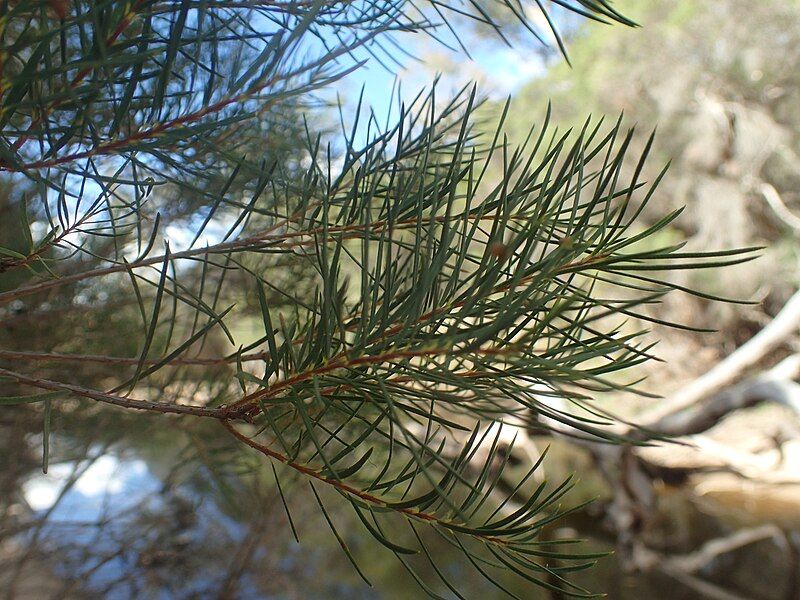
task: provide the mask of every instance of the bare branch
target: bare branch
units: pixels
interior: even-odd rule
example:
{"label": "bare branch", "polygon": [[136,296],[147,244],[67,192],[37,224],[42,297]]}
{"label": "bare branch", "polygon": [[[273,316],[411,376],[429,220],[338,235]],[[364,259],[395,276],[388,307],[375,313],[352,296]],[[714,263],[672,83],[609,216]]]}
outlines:
{"label": "bare branch", "polygon": [[784,203],[780,195],[774,186],[763,182],[758,188],[770,207],[781,222],[790,228],[796,233],[800,233],[800,218],[793,214]]}
{"label": "bare branch", "polygon": [[105,392],[90,389],[70,384],[32,377],[5,369],[0,368],[0,376],[10,378],[20,383],[41,389],[70,393],[82,397],[124,408],[160,413],[180,414],[221,419],[227,417],[221,409],[207,408],[196,406],[160,403],[137,399],[128,398]]}
{"label": "bare branch", "polygon": [[638,420],[643,428],[660,431],[675,414],[690,408],[700,401],[718,392],[736,380],[749,368],[755,365],[791,336],[795,334],[800,326],[800,292],[796,292],[772,321],[755,336],[702,376],[676,392]]}

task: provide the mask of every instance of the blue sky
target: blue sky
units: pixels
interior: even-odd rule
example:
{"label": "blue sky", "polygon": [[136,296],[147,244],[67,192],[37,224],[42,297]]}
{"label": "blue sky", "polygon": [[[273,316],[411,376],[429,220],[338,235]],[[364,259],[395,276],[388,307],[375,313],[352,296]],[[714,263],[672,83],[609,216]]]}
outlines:
{"label": "blue sky", "polygon": [[[397,117],[397,100],[392,98],[392,91],[399,83],[402,98],[406,101],[423,89],[428,89],[436,77],[440,77],[437,89],[438,97],[445,97],[473,81],[477,83],[480,96],[501,101],[513,94],[528,82],[544,74],[549,62],[561,59],[553,49],[557,44],[541,11],[534,7],[525,12],[531,24],[552,47],[548,50],[529,33],[513,27],[508,32],[515,38],[514,47],[507,46],[495,36],[475,33],[474,25],[464,21],[454,26],[461,43],[469,49],[469,58],[464,52],[449,49],[426,34],[394,33],[398,46],[420,59],[404,58],[402,68],[387,60],[388,69],[362,50],[356,53],[357,59],[368,59],[366,64],[322,93],[323,98],[334,100],[337,93],[345,107],[345,119],[353,117],[355,104],[363,87],[364,103],[373,109],[381,122],[386,118],[389,107],[393,107],[392,116]],[[572,29],[580,22],[574,15],[551,5],[548,9],[552,18],[562,32]],[[388,45],[395,57],[402,54]],[[447,42],[455,45],[452,38]]]}
{"label": "blue sky", "polygon": [[378,115],[384,115],[390,104],[390,92],[397,81],[400,85],[405,98],[413,95],[424,87],[428,87],[438,74],[445,90],[458,88],[471,81],[477,81],[480,92],[494,99],[502,99],[516,91],[527,82],[545,72],[545,61],[541,55],[516,48],[511,48],[492,42],[484,42],[473,49],[471,58],[440,48],[428,47],[436,54],[420,57],[426,62],[415,62],[409,59],[403,67],[394,74],[373,60],[346,78],[336,86],[339,93],[347,96],[347,99],[355,99],[363,85],[365,102],[374,108]]}
{"label": "blue sky", "polygon": [[[540,9],[534,5],[525,10],[527,21],[552,48],[547,49],[520,25],[510,25],[502,30],[512,39],[513,47],[508,47],[494,32],[477,30],[486,27],[464,18],[455,18],[452,23],[453,31],[449,32],[443,25],[432,31],[454,49],[460,44],[469,50],[469,56],[463,51],[449,48],[426,33],[411,33],[395,32],[391,34],[394,44],[383,35],[377,37],[375,45],[387,49],[391,56],[377,52],[387,66],[383,65],[361,48],[353,56],[360,61],[366,59],[366,64],[333,86],[345,102],[355,102],[363,85],[365,102],[374,109],[379,118],[385,116],[391,100],[391,90],[399,81],[404,99],[408,99],[430,84],[439,75],[441,80],[437,90],[443,95],[476,81],[480,95],[502,101],[532,79],[543,74],[550,59],[558,59],[554,35],[546,18]],[[573,29],[581,22],[575,15],[549,2],[546,8],[557,28],[563,32]],[[333,31],[323,28],[317,32],[325,37],[332,35],[326,42],[335,48],[338,44]],[[403,56],[403,52],[413,55],[417,60]],[[392,59],[400,60],[401,68]],[[318,44],[312,42],[309,50]]]}

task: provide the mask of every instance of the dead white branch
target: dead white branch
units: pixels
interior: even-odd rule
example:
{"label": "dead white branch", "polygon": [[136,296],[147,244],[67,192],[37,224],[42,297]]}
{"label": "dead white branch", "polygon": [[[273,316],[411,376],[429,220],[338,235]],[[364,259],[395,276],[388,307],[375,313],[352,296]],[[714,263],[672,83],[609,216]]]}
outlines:
{"label": "dead white branch", "polygon": [[751,367],[758,363],[771,352],[796,333],[800,327],[800,291],[798,291],[788,301],[774,319],[755,336],[706,373],[661,402],[656,408],[642,416],[638,421],[643,428],[659,431],[675,418],[676,414],[693,407],[698,402],[721,391],[738,379]]}
{"label": "dead white branch", "polygon": [[772,210],[781,222],[797,233],[800,233],[800,218],[793,214],[786,205],[775,187],[766,183],[762,183],[758,189]]}

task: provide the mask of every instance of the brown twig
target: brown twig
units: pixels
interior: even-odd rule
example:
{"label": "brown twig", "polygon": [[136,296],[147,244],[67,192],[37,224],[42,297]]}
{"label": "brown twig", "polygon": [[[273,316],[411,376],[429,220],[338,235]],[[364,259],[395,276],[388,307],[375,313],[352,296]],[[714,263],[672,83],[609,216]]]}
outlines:
{"label": "brown twig", "polygon": [[[89,355],[48,352],[16,351],[0,350],[0,359],[14,360],[54,362],[77,362],[119,365],[140,365],[140,358],[108,356],[104,355]],[[238,361],[247,362],[270,359],[269,352],[258,352],[238,356],[232,356],[208,358],[176,358],[169,361],[166,365],[185,366],[208,366],[230,364]],[[142,363],[147,365],[159,363],[161,359],[147,359]]]}
{"label": "brown twig", "polygon": [[158,413],[187,415],[220,419],[227,419],[231,418],[224,409],[174,404],[168,404],[137,399],[120,396],[71,384],[33,377],[2,368],[0,368],[0,376],[9,378],[26,385],[50,391],[64,392],[123,408],[141,410]]}
{"label": "brown twig", "polygon": [[[264,246],[279,248],[287,242],[299,237],[312,237],[323,233],[323,227],[300,232],[271,233],[277,229],[295,221],[295,214],[281,221],[263,232],[238,240],[171,253],[169,258],[173,260],[190,259],[206,254],[220,254],[258,248]],[[69,284],[85,280],[163,263],[166,256],[159,255],[154,257],[144,258],[131,263],[118,263],[111,266],[63,276],[36,284],[0,293],[0,304]],[[590,265],[603,259],[606,255],[593,255],[562,266],[556,273],[561,274],[577,268]],[[366,225],[327,228],[328,235],[333,235],[343,232],[351,232],[358,228],[365,233]],[[407,220],[396,225],[392,223],[393,228],[412,228],[417,220]],[[375,231],[379,231],[376,227],[389,226],[387,220],[368,226]],[[516,285],[524,284],[533,280],[535,274],[520,279]],[[492,293],[501,293],[509,290],[511,285],[497,287]],[[294,247],[305,245],[305,241],[292,246],[286,246],[286,252],[292,252]],[[427,318],[435,315],[438,311],[432,311],[422,317]],[[463,301],[450,306],[457,307],[462,305],[467,301]],[[453,220],[464,217],[452,217]]]}
{"label": "brown twig", "polygon": [[[257,407],[259,400],[273,397],[283,390],[291,386],[338,369],[348,369],[366,365],[412,358],[441,355],[456,355],[465,351],[460,349],[446,348],[409,351],[393,351],[381,354],[362,356],[350,359],[343,352],[334,357],[324,365],[296,374],[267,387],[247,395],[238,401],[230,405],[226,409],[231,417],[240,417],[248,414]],[[486,356],[490,355],[494,356],[507,354],[515,349],[511,346],[506,346],[502,350],[493,348],[485,349],[471,349],[469,352]]]}
{"label": "brown twig", "polygon": [[[358,489],[338,479],[327,477],[320,472],[309,467],[298,463],[286,456],[266,446],[259,444],[239,431],[225,419],[219,422],[237,439],[268,457],[272,458],[302,474],[327,484],[346,494],[356,497],[363,501],[381,508],[387,508],[395,512],[425,521],[440,524],[446,528],[450,525],[462,526],[464,524],[446,521],[437,516],[410,508],[394,506],[388,501]],[[508,541],[496,536],[474,532],[471,536],[489,543],[508,546]]]}

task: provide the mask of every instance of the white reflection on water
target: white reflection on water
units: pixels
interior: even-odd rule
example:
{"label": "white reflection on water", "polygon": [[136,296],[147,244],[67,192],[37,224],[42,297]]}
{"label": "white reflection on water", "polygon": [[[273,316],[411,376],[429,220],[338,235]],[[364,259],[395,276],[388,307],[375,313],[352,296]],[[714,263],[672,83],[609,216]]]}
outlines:
{"label": "white reflection on water", "polygon": [[[118,509],[120,503],[128,504],[145,494],[157,490],[160,482],[150,473],[147,463],[140,459],[121,459],[114,455],[104,454],[93,461],[81,473],[81,465],[74,462],[59,463],[51,466],[47,474],[39,473],[32,476],[23,483],[22,490],[24,498],[32,510],[37,511],[51,510],[63,492],[64,496],[53,511],[51,519],[67,518],[72,519],[95,519],[99,517],[104,506],[111,500]],[[75,472],[80,475],[68,490],[64,492]]]}

